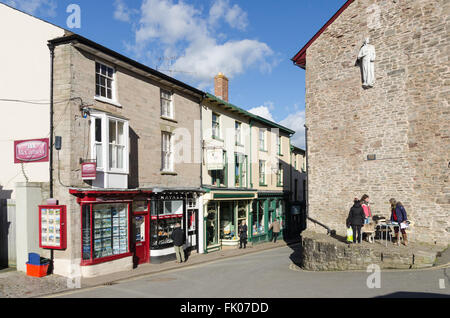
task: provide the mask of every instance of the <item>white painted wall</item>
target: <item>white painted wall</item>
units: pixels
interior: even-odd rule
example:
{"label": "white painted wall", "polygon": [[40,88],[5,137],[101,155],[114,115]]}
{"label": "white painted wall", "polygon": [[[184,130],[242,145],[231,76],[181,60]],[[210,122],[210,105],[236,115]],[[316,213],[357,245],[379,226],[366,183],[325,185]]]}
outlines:
{"label": "white painted wall", "polygon": [[[0,190],[14,189],[14,183],[25,181],[20,164],[14,164],[14,140],[45,138],[49,137],[49,112],[50,86],[50,54],[46,43],[50,39],[64,35],[64,29],[60,28],[0,3],[0,40],[2,44],[0,51],[0,99],[30,100],[47,102],[46,104],[38,105],[19,102],[10,102],[0,101],[1,114],[0,119]],[[49,176],[49,163],[31,163],[25,164],[25,170],[30,182],[48,182]],[[15,198],[14,191],[11,198]]]}

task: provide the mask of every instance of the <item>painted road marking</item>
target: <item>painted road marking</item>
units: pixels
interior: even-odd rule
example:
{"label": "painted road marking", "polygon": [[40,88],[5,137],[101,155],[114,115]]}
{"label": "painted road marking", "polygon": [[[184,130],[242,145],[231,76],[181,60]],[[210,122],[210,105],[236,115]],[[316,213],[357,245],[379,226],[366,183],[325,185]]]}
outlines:
{"label": "painted road marking", "polygon": [[445,289],[445,280],[443,279],[439,279],[439,288],[441,289]]}

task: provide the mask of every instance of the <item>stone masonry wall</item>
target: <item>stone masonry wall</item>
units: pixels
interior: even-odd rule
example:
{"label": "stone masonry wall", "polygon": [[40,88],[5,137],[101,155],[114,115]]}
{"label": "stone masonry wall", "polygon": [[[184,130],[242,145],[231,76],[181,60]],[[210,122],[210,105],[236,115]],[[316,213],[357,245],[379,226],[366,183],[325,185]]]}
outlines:
{"label": "stone masonry wall", "polygon": [[382,269],[413,269],[429,267],[434,265],[437,256],[442,250],[434,245],[395,246],[391,243],[386,247],[378,242],[372,244],[363,242],[363,244],[346,244],[328,235],[305,230],[302,234],[301,258],[300,265],[304,270],[319,271],[363,270],[366,270],[369,265],[376,264]]}
{"label": "stone masonry wall", "polygon": [[[415,222],[410,239],[446,245],[450,238],[450,162],[449,51],[449,25],[450,2],[443,0],[380,1],[370,0],[356,0],[335,20],[307,50],[306,83],[306,123],[308,127],[309,203],[309,215],[341,233],[345,232],[345,220],[354,197],[361,197],[365,192],[370,196],[373,213],[389,218],[390,213],[388,200],[393,197],[402,202],[407,210],[409,219]],[[363,90],[360,69],[355,64],[360,47],[368,35],[376,50],[375,75],[377,79],[373,88]],[[376,154],[376,161],[367,161],[367,154]]]}

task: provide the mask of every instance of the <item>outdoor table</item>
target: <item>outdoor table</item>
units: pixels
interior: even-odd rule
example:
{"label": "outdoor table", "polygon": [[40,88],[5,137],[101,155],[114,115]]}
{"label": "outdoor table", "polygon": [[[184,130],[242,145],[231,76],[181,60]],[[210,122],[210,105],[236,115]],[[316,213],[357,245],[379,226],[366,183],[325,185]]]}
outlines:
{"label": "outdoor table", "polygon": [[[382,233],[383,231],[381,230],[385,229],[386,234],[385,239],[385,244],[387,248],[387,244],[388,230],[392,228],[392,231],[395,231],[395,227],[399,227],[400,226],[398,223],[394,222],[387,222],[385,223],[377,224],[376,228],[378,229],[379,228]],[[392,235],[389,236],[390,242],[392,242]],[[383,234],[382,234],[381,239],[383,239]]]}

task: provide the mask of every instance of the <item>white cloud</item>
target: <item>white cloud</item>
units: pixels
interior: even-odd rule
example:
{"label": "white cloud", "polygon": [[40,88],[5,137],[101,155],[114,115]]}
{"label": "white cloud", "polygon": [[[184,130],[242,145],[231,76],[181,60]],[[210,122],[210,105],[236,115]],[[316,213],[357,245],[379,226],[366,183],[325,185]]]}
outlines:
{"label": "white cloud", "polygon": [[249,110],[249,112],[269,120],[275,122],[271,113],[268,107],[266,106],[258,106],[260,107],[255,107]]}
{"label": "white cloud", "polygon": [[[214,77],[218,72],[222,72],[229,78],[243,73],[252,67],[256,67],[262,72],[270,71],[274,63],[269,59],[274,53],[267,44],[254,39],[228,40],[222,31],[217,33],[218,27],[226,23],[235,28],[242,30],[248,25],[247,14],[237,5],[231,5],[229,0],[215,0],[209,11],[204,11],[180,0],[143,0],[140,10],[140,17],[135,28],[135,43],[125,45],[137,57],[146,56],[146,62],[153,66],[157,65],[163,69],[171,69],[182,74],[183,79],[192,79],[202,88],[211,85]],[[163,65],[158,64],[159,57],[173,57]]]}
{"label": "white cloud", "polygon": [[229,1],[230,0],[216,0],[211,7],[209,13],[209,22],[212,27],[222,18],[233,28],[241,30],[245,30],[248,24],[247,13],[244,11],[236,4],[231,7]]}
{"label": "white cloud", "polygon": [[292,144],[305,150],[305,130],[304,126],[305,122],[305,111],[299,111],[289,115],[284,119],[279,122],[279,124],[295,131],[296,133],[292,136],[291,140],[291,144]]}
{"label": "white cloud", "polygon": [[7,5],[17,8],[17,9],[28,13],[34,15],[40,13],[46,16],[55,17],[56,13],[57,4],[56,0],[10,0],[6,1]]}
{"label": "white cloud", "polygon": [[120,21],[126,22],[130,22],[132,18],[132,16],[138,13],[139,11],[135,9],[131,9],[127,7],[127,6],[124,2],[124,0],[115,0],[114,3],[115,10],[114,13],[114,18]]}
{"label": "white cloud", "polygon": [[[305,150],[305,131],[304,127],[305,121],[305,111],[297,111],[290,114],[287,117],[277,123],[283,126],[293,130],[296,132],[291,139],[291,144],[292,144]],[[264,102],[265,106],[255,107],[249,110],[249,112],[274,122],[278,122],[275,121],[271,112],[274,108],[273,102]],[[298,104],[296,104],[295,109],[298,110]]]}

